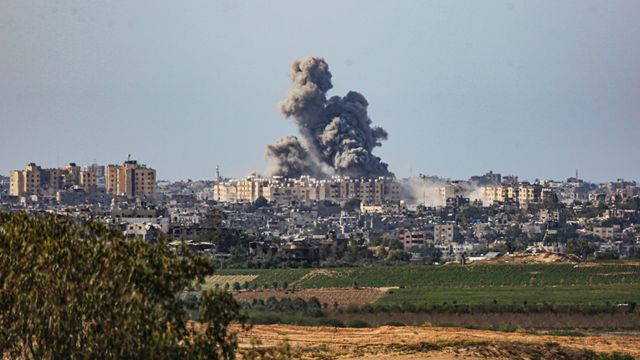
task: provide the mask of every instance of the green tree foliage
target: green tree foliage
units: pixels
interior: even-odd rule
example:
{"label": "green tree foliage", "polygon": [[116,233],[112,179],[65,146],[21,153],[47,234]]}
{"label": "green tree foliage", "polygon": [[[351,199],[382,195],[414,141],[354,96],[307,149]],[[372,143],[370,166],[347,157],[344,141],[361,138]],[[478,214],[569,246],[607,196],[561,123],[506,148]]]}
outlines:
{"label": "green tree foliage", "polygon": [[576,255],[584,259],[590,255],[594,253],[595,249],[589,240],[589,237],[585,237],[583,238],[578,238],[570,239],[567,243],[567,251],[572,254]]}
{"label": "green tree foliage", "polygon": [[361,201],[360,199],[350,199],[343,203],[342,207],[341,207],[343,211],[350,212],[354,212],[359,211],[360,207]]}
{"label": "green tree foliage", "polygon": [[458,218],[460,222],[466,224],[471,222],[475,220],[481,220],[483,217],[483,209],[480,207],[474,206],[470,206],[465,208],[459,213],[459,214]]}
{"label": "green tree foliage", "polygon": [[517,226],[511,226],[506,230],[505,234],[505,238],[507,249],[510,252],[519,251],[525,249],[527,244],[529,240],[522,230]]}
{"label": "green tree foliage", "polygon": [[217,291],[205,291],[198,302],[202,326],[192,326],[186,321],[185,306],[179,295],[186,287],[203,282],[205,276],[213,272],[212,264],[203,257],[192,254],[185,246],[172,251],[163,240],[154,246],[139,239],[125,240],[120,231],[110,229],[99,223],[78,224],[67,218],[50,215],[0,214],[0,352],[3,358],[72,359],[99,358],[103,359],[128,358],[173,359],[177,358],[206,359],[233,358],[238,344],[234,334],[227,329],[230,322],[241,320],[239,306],[228,293]]}

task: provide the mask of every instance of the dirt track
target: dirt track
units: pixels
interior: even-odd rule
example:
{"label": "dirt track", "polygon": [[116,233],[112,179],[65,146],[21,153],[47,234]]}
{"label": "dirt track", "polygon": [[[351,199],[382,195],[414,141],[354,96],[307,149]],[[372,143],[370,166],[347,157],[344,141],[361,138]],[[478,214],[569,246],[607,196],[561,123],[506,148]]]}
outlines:
{"label": "dirt track", "polygon": [[385,327],[361,329],[322,327],[307,327],[283,325],[257,325],[250,332],[239,335],[243,346],[248,347],[251,339],[258,339],[266,346],[274,345],[286,339],[294,350],[297,358],[384,359],[487,359],[562,359],[585,358],[583,350],[612,353],[616,350],[640,358],[640,337],[634,336],[607,335],[583,337],[575,337],[540,335],[438,327]]}

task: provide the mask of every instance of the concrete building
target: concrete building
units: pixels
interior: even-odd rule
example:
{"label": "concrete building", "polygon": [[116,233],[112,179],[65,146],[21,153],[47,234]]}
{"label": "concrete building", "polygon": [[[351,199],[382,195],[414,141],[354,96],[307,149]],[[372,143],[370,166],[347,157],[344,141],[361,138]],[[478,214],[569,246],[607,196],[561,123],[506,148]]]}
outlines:
{"label": "concrete building", "polygon": [[615,238],[620,235],[621,231],[621,229],[619,225],[612,225],[614,226],[606,227],[594,227],[593,232],[594,235],[604,240],[611,240]]}
{"label": "concrete building", "polygon": [[439,188],[439,192],[441,200],[441,204],[444,205],[446,204],[448,199],[465,196],[467,193],[466,189],[459,183],[453,182],[443,186]]}
{"label": "concrete building", "polygon": [[542,187],[540,185],[536,184],[525,183],[521,183],[518,187],[517,199],[520,204],[539,203],[541,200]]}
{"label": "concrete building", "polygon": [[457,228],[456,224],[452,222],[441,224],[434,224],[434,242],[437,244],[447,244],[453,242],[456,236]]}
{"label": "concrete building", "polygon": [[100,188],[105,188],[106,176],[106,170],[105,166],[97,164],[94,163],[85,167],[84,170],[85,171],[95,174],[96,187]]}
{"label": "concrete building", "polygon": [[44,169],[34,163],[30,163],[24,170],[15,170],[11,172],[10,179],[10,195],[16,196],[29,195],[48,195],[53,196],[60,190],[64,190],[69,189],[75,186],[79,186],[87,190],[94,188],[96,184],[96,178],[95,174],[89,171],[81,171],[81,168],[74,163],[71,163],[63,168],[58,168]]}
{"label": "concrete building", "polygon": [[127,160],[121,165],[108,165],[106,169],[106,193],[114,195],[132,197],[145,197],[154,198],[156,190],[156,170],[137,163],[135,160]]}
{"label": "concrete building", "polygon": [[263,189],[267,184],[266,180],[257,178],[253,176],[251,176],[244,179],[240,180],[236,183],[236,202],[255,202],[259,198],[263,196]]}
{"label": "concrete building", "polygon": [[214,199],[219,201],[236,202],[255,202],[260,196],[273,203],[282,204],[290,204],[294,202],[329,201],[338,203],[354,199],[358,199],[370,205],[400,201],[400,184],[394,180],[381,177],[377,179],[355,179],[335,177],[327,180],[318,180],[304,176],[297,179],[288,179],[280,177],[274,177],[266,179],[250,176],[241,180],[215,184],[213,189]]}
{"label": "concrete building", "polygon": [[426,231],[424,230],[411,230],[402,228],[398,230],[398,238],[402,243],[405,250],[416,248],[424,248],[427,244],[431,242]]}
{"label": "concrete building", "polygon": [[236,187],[234,184],[226,183],[219,183],[214,185],[213,190],[213,200],[223,202],[237,202],[236,191]]}
{"label": "concrete building", "polygon": [[531,184],[523,181],[522,183],[505,185],[489,186],[483,188],[484,196],[489,205],[499,201],[501,203],[511,201],[516,201],[522,205],[541,202],[542,198],[542,186],[538,184]]}

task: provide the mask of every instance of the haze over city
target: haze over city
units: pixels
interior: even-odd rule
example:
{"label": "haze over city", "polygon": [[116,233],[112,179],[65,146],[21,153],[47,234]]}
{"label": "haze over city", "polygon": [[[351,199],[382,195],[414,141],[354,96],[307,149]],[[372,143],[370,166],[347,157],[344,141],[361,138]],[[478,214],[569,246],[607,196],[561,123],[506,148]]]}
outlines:
{"label": "haze over city", "polygon": [[460,179],[493,170],[527,179],[545,178],[564,179],[576,173],[588,180],[640,179],[636,157],[639,152],[640,74],[636,69],[640,59],[638,3],[629,1],[579,1],[555,2],[453,2],[415,1],[389,4],[384,2],[327,1],[322,3],[238,1],[160,4],[149,2],[106,3],[67,1],[47,3],[9,1],[0,3],[0,107],[2,114],[0,137],[0,175],[35,161],[50,168],[68,163],[121,163],[129,153],[156,168],[160,179],[212,179],[218,163],[224,176],[237,177],[266,169],[265,146],[286,135],[298,133],[294,124],[278,113],[277,104],[285,98],[290,85],[289,71],[293,59],[316,55],[325,59],[333,75],[329,97],[355,90],[366,96],[373,125],[385,128],[390,137],[372,152],[383,159],[397,177],[424,173]]}

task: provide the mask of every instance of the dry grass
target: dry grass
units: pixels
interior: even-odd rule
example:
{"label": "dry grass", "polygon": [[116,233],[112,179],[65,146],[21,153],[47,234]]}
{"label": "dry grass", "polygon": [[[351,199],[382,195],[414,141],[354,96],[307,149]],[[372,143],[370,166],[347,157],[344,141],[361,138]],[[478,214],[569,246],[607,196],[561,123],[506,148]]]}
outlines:
{"label": "dry grass", "polygon": [[588,358],[583,350],[611,353],[615,351],[626,353],[637,357],[640,356],[640,341],[639,337],[606,335],[595,337],[561,337],[546,335],[534,335],[523,333],[507,333],[483,330],[474,330],[454,328],[424,327],[387,327],[360,329],[324,327],[306,327],[282,325],[258,325],[249,332],[239,334],[243,347],[248,347],[252,339],[258,339],[266,346],[272,346],[286,339],[292,347],[296,358],[317,359],[356,359],[470,359],[575,359]]}

